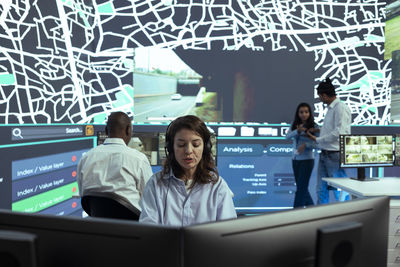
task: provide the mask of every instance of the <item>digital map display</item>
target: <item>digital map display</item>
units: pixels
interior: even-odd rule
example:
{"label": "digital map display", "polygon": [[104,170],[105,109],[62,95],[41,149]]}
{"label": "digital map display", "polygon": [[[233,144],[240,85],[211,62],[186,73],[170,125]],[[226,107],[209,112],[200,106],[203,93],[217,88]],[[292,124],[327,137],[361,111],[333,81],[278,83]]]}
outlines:
{"label": "digital map display", "polygon": [[[390,60],[383,60],[384,49],[385,1],[286,1],[282,0],[254,1],[171,0],[153,1],[101,1],[67,0],[45,1],[2,0],[0,7],[0,123],[102,123],[110,112],[117,110],[127,112],[131,117],[135,115],[133,74],[135,67],[134,47],[152,47],[174,49],[237,51],[235,50],[303,52],[308,53],[314,58],[314,69],[310,71],[314,77],[315,86],[321,79],[329,76],[338,88],[338,95],[350,108],[353,115],[353,124],[387,124],[390,118]],[[315,110],[317,122],[321,122],[326,108],[316,99]],[[300,66],[302,62],[291,62]]]}

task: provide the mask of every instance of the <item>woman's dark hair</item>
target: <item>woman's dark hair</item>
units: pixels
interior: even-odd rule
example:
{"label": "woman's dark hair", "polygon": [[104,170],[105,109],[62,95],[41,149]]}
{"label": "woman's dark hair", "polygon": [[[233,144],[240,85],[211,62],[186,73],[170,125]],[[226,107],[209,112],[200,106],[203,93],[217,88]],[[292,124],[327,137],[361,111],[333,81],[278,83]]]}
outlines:
{"label": "woman's dark hair", "polygon": [[303,127],[307,129],[313,128],[315,125],[314,118],[310,105],[307,103],[300,103],[297,107],[295,114],[295,115],[291,128],[292,131],[298,128],[297,127],[297,126],[303,123],[299,115],[299,112],[300,108],[305,107],[307,107],[309,111],[310,115]]}
{"label": "woman's dark hair", "polygon": [[324,82],[320,82],[317,88],[317,92],[319,95],[324,94],[325,94],[330,97],[331,97],[336,95],[335,88],[332,83],[329,77],[327,77]]}
{"label": "woman's dark hair", "polygon": [[203,184],[208,183],[217,183],[219,175],[213,159],[212,151],[211,134],[203,121],[198,117],[191,115],[184,116],[179,117],[170,123],[166,131],[165,141],[166,141],[165,145],[167,157],[163,164],[162,175],[170,174],[169,173],[171,169],[176,177],[180,177],[183,175],[184,171],[177,161],[174,154],[174,139],[177,132],[183,129],[187,129],[195,132],[202,138],[204,146],[202,157],[196,169],[194,176],[194,180],[192,184],[199,183]]}

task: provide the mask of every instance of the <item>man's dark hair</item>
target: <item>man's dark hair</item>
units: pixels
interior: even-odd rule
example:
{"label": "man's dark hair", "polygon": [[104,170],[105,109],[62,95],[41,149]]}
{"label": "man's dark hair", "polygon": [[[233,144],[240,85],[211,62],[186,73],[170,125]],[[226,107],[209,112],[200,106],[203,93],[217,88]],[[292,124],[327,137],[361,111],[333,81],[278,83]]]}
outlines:
{"label": "man's dark hair", "polygon": [[123,112],[114,112],[109,115],[106,127],[107,127],[109,137],[116,135],[118,135],[124,132],[126,128],[130,125],[131,121],[128,115]]}
{"label": "man's dark hair", "polygon": [[336,95],[335,88],[332,83],[329,77],[328,76],[325,80],[325,81],[319,83],[318,88],[317,86],[317,91],[318,95],[325,94],[330,97],[331,97]]}

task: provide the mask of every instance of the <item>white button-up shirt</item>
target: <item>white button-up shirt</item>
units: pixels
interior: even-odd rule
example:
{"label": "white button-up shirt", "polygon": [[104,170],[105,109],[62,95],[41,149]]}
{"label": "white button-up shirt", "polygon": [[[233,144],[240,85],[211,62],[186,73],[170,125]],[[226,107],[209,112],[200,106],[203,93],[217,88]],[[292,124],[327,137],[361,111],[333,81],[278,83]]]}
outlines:
{"label": "white button-up shirt", "polygon": [[146,185],[140,204],[141,204],[142,212],[140,216],[140,222],[175,226],[184,226],[201,223],[217,221],[227,219],[237,218],[230,189],[224,180],[220,176],[216,184],[209,183],[207,184],[195,184],[193,188],[188,192],[183,181],[175,177],[172,173],[161,178],[161,171],[152,176],[150,180]]}
{"label": "white button-up shirt", "polygon": [[127,146],[123,140],[119,138],[107,138],[103,144],[92,149],[83,156],[80,161],[77,168],[78,174],[78,183],[80,196],[86,195],[92,193],[102,192],[115,193],[131,203],[132,205],[140,210],[139,202],[146,183],[152,175],[152,169],[146,156],[140,152]]}
{"label": "white button-up shirt", "polygon": [[320,132],[320,136],[316,138],[317,143],[321,149],[332,151],[339,151],[339,134],[351,134],[351,114],[350,110],[345,103],[341,102],[337,97],[329,106]]}

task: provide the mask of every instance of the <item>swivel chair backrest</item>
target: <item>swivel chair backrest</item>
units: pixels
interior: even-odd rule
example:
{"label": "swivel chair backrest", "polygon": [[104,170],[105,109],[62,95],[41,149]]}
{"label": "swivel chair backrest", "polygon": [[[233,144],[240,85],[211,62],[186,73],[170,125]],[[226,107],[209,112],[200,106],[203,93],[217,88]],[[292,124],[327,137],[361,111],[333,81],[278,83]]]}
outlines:
{"label": "swivel chair backrest", "polygon": [[140,211],[128,202],[117,195],[104,193],[97,194],[93,194],[82,196],[81,201],[82,207],[89,216],[94,217],[121,219],[133,220],[138,221],[140,215]]}

